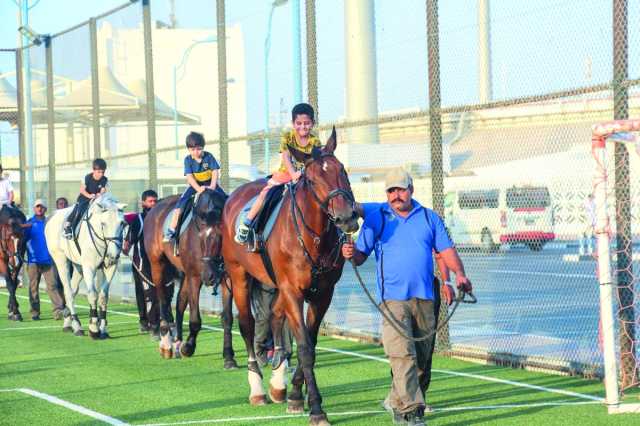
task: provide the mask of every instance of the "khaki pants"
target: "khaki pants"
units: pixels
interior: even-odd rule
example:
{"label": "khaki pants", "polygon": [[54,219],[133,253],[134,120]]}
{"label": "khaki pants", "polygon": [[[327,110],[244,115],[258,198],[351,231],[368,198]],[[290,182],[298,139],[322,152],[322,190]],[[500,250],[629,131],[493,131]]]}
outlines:
{"label": "khaki pants", "polygon": [[[387,402],[395,411],[403,414],[412,412],[417,409],[425,409],[425,395],[430,382],[432,358],[435,342],[435,334],[430,338],[420,342],[413,342],[400,335],[387,321],[383,319],[382,339],[385,352],[389,359],[392,372],[392,382],[391,389],[387,397]],[[386,308],[384,303],[379,306],[384,310],[390,312],[398,321],[403,329],[410,330],[413,337],[420,337],[432,332],[437,326],[437,311],[434,307],[439,307],[439,300],[434,301],[413,298],[406,301],[386,301]]]}
{"label": "khaki pants", "polygon": [[44,276],[47,292],[52,303],[54,315],[58,312],[62,313],[65,308],[64,298],[59,289],[57,282],[57,271],[54,265],[40,264],[28,264],[27,270],[29,281],[29,296],[31,307],[31,315],[40,314],[39,284],[42,276]]}

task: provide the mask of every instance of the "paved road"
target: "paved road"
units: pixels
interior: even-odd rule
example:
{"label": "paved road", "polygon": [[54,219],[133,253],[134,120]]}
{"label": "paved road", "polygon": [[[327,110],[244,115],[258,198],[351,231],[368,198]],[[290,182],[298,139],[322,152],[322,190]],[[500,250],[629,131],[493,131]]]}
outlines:
{"label": "paved road", "polygon": [[[527,249],[515,247],[509,250],[493,254],[461,253],[467,272],[473,283],[478,304],[460,306],[450,323],[451,343],[479,348],[492,352],[503,352],[531,356],[537,355],[562,361],[587,362],[599,362],[597,335],[599,316],[599,296],[594,261],[568,262],[563,260],[563,255],[575,253],[575,248],[546,248],[540,252],[532,252]],[[326,317],[326,322],[335,327],[377,335],[380,329],[380,317],[358,285],[351,265],[347,265],[337,288],[332,305]],[[129,273],[119,273],[112,288],[112,294],[134,297]],[[375,282],[375,262],[371,259],[360,268],[364,281],[373,289]],[[219,300],[213,300],[208,289],[203,289],[202,307],[220,310]]]}

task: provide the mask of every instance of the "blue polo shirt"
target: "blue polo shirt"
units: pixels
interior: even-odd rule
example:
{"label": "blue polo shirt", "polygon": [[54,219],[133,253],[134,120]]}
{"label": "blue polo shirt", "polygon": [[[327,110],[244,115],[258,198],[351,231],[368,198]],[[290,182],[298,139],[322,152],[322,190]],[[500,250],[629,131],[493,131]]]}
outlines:
{"label": "blue polo shirt", "polygon": [[26,222],[31,224],[31,227],[25,229],[25,237],[27,244],[28,264],[43,264],[48,265],[52,264],[52,259],[49,253],[45,237],[45,227],[46,221],[37,218],[34,216]]}
{"label": "blue polo shirt", "polygon": [[[415,298],[434,300],[433,287],[434,272],[432,251],[440,252],[454,246],[441,218],[433,211],[420,205],[416,200],[412,200],[413,208],[407,217],[398,216],[388,203],[362,203],[365,217],[355,248],[367,256],[374,250],[376,258],[378,303],[383,299],[403,301]],[[383,214],[385,223],[381,234]],[[382,274],[384,274],[384,287],[382,283]]]}

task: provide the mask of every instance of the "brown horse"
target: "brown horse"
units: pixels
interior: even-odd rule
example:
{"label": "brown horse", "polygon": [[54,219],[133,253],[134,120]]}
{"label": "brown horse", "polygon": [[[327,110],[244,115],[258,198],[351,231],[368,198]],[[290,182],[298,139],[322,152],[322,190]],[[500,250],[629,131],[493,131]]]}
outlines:
{"label": "brown horse", "polygon": [[22,316],[19,310],[19,304],[16,297],[16,291],[18,283],[18,276],[21,268],[26,247],[23,230],[26,222],[26,216],[18,209],[4,205],[0,210],[0,274],[5,280],[7,289],[9,293],[8,310],[8,319],[15,321],[22,321]]}
{"label": "brown horse", "polygon": [[[160,315],[160,352],[163,357],[171,358],[173,354],[172,336],[170,331],[171,313],[171,300],[167,294],[165,283],[173,279],[172,268],[182,277],[176,305],[176,348],[183,356],[190,357],[195,352],[197,336],[202,324],[199,309],[200,290],[203,283],[211,284],[220,277],[221,272],[216,267],[216,262],[220,262],[220,218],[227,196],[221,191],[206,190],[199,196],[196,204],[193,208],[193,218],[179,237],[177,254],[173,243],[163,243],[163,224],[167,216],[172,213],[178,200],[178,196],[169,197],[159,202],[148,214],[144,222],[144,245],[150,263],[152,280],[155,286]],[[228,284],[222,286],[223,308],[224,347],[223,354],[225,368],[236,368],[232,345],[231,329],[233,320],[231,294]],[[186,342],[182,343],[182,329],[183,315],[188,303],[190,311],[189,324],[189,335]]]}
{"label": "brown horse", "polygon": [[[262,377],[254,351],[254,318],[251,312],[250,298],[251,282],[249,276],[278,290],[272,306],[272,328],[277,352],[282,351],[282,326],[285,316],[296,339],[298,363],[292,382],[292,388],[288,402],[288,412],[300,413],[304,410],[303,382],[307,385],[310,410],[310,423],[314,425],[329,425],[321,406],[322,400],[314,375],[315,349],[320,324],[330,304],[335,286],[341,275],[344,263],[340,250],[344,235],[339,229],[350,234],[358,229],[353,196],[347,174],[342,164],[334,155],[336,137],[335,128],[325,147],[321,149],[316,148],[311,156],[303,156],[297,152],[291,153],[305,163],[304,172],[297,183],[288,187],[280,213],[265,247],[268,259],[263,259],[259,253],[250,252],[234,241],[235,225],[238,215],[247,201],[258,194],[267,181],[261,180],[246,184],[235,191],[227,201],[223,214],[223,255],[227,272],[231,278],[233,295],[238,311],[240,328],[248,353],[248,374],[251,391],[249,400],[254,406],[267,403],[262,386]],[[279,366],[275,362],[269,391],[272,402],[284,402],[286,393],[286,379],[277,378],[286,372],[286,361]],[[306,323],[302,312],[305,299],[308,303]],[[284,358],[276,354],[275,359]]]}

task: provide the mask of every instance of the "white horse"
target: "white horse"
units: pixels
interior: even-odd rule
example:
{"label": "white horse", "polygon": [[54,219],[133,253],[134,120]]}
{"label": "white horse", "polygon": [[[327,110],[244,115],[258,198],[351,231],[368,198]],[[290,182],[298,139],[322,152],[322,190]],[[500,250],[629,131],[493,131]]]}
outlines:
{"label": "white horse", "polygon": [[77,336],[85,335],[75,309],[75,297],[78,292],[80,280],[84,279],[87,289],[87,296],[90,308],[89,331],[91,337],[104,339],[108,337],[106,316],[110,283],[115,273],[122,248],[123,234],[126,224],[123,213],[124,204],[118,203],[111,194],[106,193],[91,201],[87,212],[80,220],[77,233],[77,242],[63,237],[63,225],[71,211],[71,207],[58,211],[49,219],[45,228],[45,235],[49,251],[57,267],[63,284],[65,299],[70,314],[64,319],[63,331],[72,331]]}

